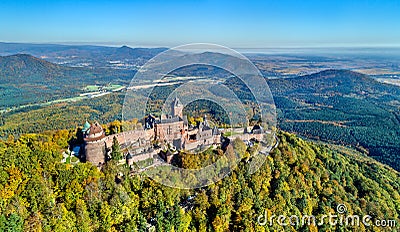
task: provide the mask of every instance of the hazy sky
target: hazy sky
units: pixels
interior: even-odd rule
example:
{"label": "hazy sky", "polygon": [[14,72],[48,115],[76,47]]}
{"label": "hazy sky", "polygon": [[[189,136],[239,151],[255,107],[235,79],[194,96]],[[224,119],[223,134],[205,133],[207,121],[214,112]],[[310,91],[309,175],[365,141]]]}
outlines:
{"label": "hazy sky", "polygon": [[400,0],[335,0],[275,0],[253,1],[171,1],[99,0],[95,1],[83,0],[35,0],[0,0],[0,41],[15,42],[23,42],[88,43],[142,46],[172,46],[187,43],[201,42],[214,43],[234,47],[348,46],[400,46]]}

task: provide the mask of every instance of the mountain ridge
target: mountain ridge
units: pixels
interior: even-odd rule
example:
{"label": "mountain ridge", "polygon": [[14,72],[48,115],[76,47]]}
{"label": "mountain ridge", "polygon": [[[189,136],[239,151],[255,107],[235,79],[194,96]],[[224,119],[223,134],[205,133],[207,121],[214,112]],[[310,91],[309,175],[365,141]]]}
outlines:
{"label": "mountain ridge", "polygon": [[[384,88],[390,89],[400,94],[400,89],[394,86],[380,82],[373,78],[365,74],[349,70],[335,69],[329,69],[317,73],[294,77],[279,79],[268,80],[271,90],[273,89],[276,93],[288,92],[290,90],[297,90],[301,88],[303,92],[317,92],[323,94],[324,91],[337,91],[339,86],[341,91],[345,91],[346,94],[352,93],[365,94],[364,92],[369,92],[377,94]],[[277,84],[279,86],[285,85],[285,88],[276,88]]]}

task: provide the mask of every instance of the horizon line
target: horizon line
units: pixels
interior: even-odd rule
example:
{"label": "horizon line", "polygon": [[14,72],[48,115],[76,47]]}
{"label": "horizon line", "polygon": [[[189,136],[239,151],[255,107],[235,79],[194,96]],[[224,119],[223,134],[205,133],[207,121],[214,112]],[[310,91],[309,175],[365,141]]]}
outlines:
{"label": "horizon line", "polygon": [[[251,50],[262,49],[283,49],[281,50],[290,49],[327,49],[331,48],[342,49],[355,49],[353,48],[362,49],[387,48],[400,48],[400,44],[330,44],[328,45],[316,44],[314,45],[280,45],[272,46],[274,45],[262,46],[232,46],[229,48],[242,50],[245,49]],[[48,45],[71,46],[88,46],[111,47],[120,47],[127,46],[133,48],[173,48],[182,45],[159,45],[141,44],[129,42],[72,42],[66,42],[68,41],[60,42],[40,42],[18,41],[0,41],[0,43],[7,44],[20,44],[43,45]],[[190,44],[189,42],[185,44]]]}

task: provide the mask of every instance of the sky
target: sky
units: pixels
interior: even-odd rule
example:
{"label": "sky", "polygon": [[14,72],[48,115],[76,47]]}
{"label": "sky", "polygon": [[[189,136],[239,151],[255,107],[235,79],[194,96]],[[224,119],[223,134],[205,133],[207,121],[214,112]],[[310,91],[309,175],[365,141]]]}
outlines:
{"label": "sky", "polygon": [[0,0],[0,41],[7,42],[60,43],[95,44],[146,46],[175,46],[188,43],[213,43],[238,48],[303,47],[356,46],[400,46],[400,0],[286,0],[240,1],[166,0],[147,1],[125,0],[99,0],[95,1],[83,0],[24,0]]}

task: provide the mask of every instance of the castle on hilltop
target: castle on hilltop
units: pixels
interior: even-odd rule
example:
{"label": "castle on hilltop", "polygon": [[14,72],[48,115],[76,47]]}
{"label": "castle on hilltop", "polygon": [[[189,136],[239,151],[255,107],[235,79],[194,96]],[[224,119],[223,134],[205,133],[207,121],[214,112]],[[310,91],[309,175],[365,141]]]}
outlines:
{"label": "castle on hilltop", "polygon": [[[144,124],[143,128],[112,135],[106,136],[103,129],[100,124],[96,122],[92,124],[86,122],[82,130],[84,141],[84,150],[86,161],[100,167],[108,160],[114,136],[122,146],[120,147],[128,148],[129,152],[125,156],[129,165],[135,162],[153,157],[161,152],[161,147],[154,146],[155,142],[171,147],[175,150],[185,150],[189,151],[208,146],[221,144],[222,137],[221,133],[217,127],[210,127],[209,123],[205,115],[204,120],[197,126],[189,125],[187,117],[183,115],[183,105],[178,98],[175,98],[171,105],[171,115],[162,115],[159,119],[150,114],[144,120]],[[248,133],[247,139],[255,139],[260,141],[263,131],[259,128],[252,133]],[[165,159],[168,163],[171,158],[166,155]]]}

